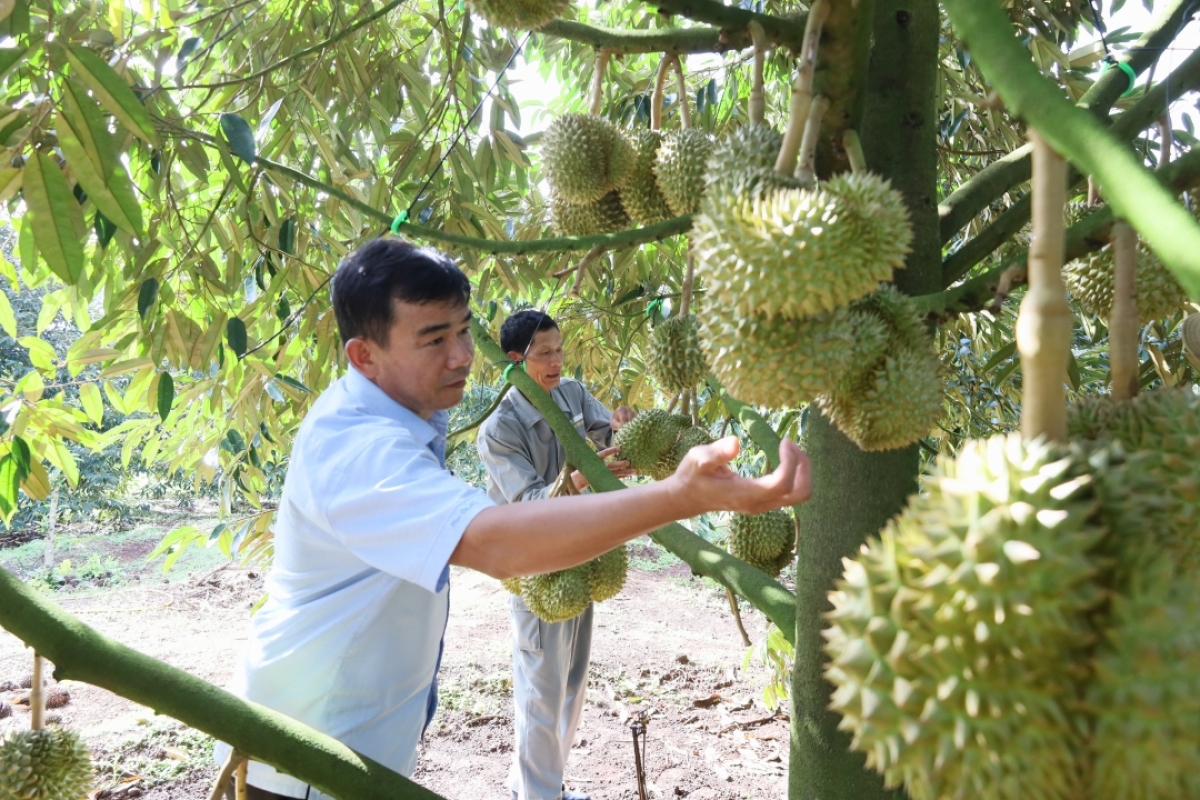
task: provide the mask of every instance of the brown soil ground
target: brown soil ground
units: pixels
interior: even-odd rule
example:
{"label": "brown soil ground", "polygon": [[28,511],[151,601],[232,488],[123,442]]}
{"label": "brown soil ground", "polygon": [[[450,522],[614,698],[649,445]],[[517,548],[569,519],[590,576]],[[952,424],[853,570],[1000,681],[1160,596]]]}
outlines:
{"label": "brown soil ground", "polygon": [[[639,544],[625,590],[618,597],[597,606],[588,702],[568,767],[567,786],[602,800],[638,797],[631,722],[646,719],[645,778],[649,796],[661,798],[782,798],[786,793],[788,720],[764,707],[761,695],[767,671],[756,663],[742,670],[744,648],[722,589],[691,576],[686,567],[653,546]],[[453,570],[452,606],[441,678],[440,709],[422,747],[416,781],[453,800],[507,800],[506,775],[512,755],[511,659],[506,593],[497,582],[474,572]],[[245,638],[245,622],[251,606],[261,596],[262,576],[241,567],[220,566],[165,581],[160,571],[148,569],[113,588],[55,591],[54,598],[86,623],[128,645],[222,686],[228,683]],[[98,765],[97,800],[206,798],[215,771],[210,763],[211,739],[96,687],[66,680],[71,702],[53,711],[62,725],[78,729],[91,745]],[[29,654],[16,639],[0,630],[0,682],[19,682],[30,674]],[[0,731],[28,726],[27,689],[0,692],[15,711],[0,722]],[[744,607],[745,623],[753,640],[764,635],[763,616]],[[119,557],[143,558],[147,549],[126,545]]]}

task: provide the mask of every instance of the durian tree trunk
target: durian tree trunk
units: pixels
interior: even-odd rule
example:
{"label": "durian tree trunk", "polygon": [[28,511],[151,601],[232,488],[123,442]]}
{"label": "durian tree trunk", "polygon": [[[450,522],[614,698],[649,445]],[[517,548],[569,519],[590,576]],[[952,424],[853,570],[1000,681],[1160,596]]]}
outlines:
{"label": "durian tree trunk", "polygon": [[[813,463],[814,497],[801,508],[796,595],[796,645],[792,687],[792,732],[789,789],[790,800],[870,800],[905,796],[902,790],[885,790],[881,776],[864,768],[864,757],[849,751],[849,736],[837,730],[839,716],[828,710],[832,687],[822,678],[826,661],[822,653],[823,615],[830,607],[826,596],[842,572],[842,558],[852,555],[899,510],[916,487],[919,467],[918,445],[886,452],[864,452],[812,409],[805,430],[805,445]],[[914,241],[906,269],[897,272],[896,283],[906,294],[919,295],[940,290],[941,267],[937,208],[936,95],[940,11],[936,0],[876,0],[873,12],[873,45],[867,75],[859,134],[869,170],[888,178],[906,199],[913,223]]]}

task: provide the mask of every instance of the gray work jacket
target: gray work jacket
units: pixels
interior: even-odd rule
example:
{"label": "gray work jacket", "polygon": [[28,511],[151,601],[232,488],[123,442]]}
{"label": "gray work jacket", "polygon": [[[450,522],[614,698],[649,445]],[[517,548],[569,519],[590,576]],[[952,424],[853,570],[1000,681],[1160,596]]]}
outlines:
{"label": "gray work jacket", "polygon": [[[514,387],[505,396],[496,410],[483,424],[477,437],[477,448],[482,462],[488,473],[487,494],[498,504],[547,498],[565,462],[565,452],[549,425],[538,410]],[[550,392],[552,399],[566,414],[580,434],[590,438],[599,448],[608,447],[613,435],[610,427],[611,413],[577,381],[563,378],[559,386]]]}

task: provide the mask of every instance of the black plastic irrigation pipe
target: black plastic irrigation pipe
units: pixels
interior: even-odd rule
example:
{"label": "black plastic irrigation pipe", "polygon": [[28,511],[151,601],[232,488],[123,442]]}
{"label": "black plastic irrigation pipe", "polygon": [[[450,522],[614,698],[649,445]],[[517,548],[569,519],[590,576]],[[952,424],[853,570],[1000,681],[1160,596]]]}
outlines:
{"label": "black plastic irrigation pipe", "polygon": [[1056,86],[1042,76],[1015,35],[1012,24],[996,0],[944,0],[944,6],[957,33],[964,40],[986,76],[996,88],[1008,109],[1034,127],[1060,154],[1094,178],[1103,196],[1118,215],[1129,221],[1195,300],[1200,300],[1200,225],[1129,149],[1088,112],[1073,105]]}
{"label": "black plastic irrigation pipe", "polygon": [[[784,587],[761,571],[711,544],[677,523],[672,523],[651,533],[651,538],[685,562],[696,573],[711,578],[747,600],[766,615],[780,630],[787,640],[794,643],[795,623],[795,596]],[[508,379],[542,414],[564,448],[568,461],[586,477],[596,491],[612,491],[626,488],[621,480],[615,477],[578,433],[552,399],[532,378],[519,369],[509,370]],[[488,361],[499,366],[513,364],[477,318],[472,324],[472,331],[477,348]]]}

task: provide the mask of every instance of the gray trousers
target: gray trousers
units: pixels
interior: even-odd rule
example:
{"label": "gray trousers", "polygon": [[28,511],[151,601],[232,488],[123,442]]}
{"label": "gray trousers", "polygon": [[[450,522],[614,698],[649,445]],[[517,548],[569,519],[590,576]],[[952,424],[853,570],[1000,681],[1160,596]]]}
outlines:
{"label": "gray trousers", "polygon": [[514,637],[513,662],[514,719],[515,729],[514,763],[509,776],[509,788],[519,800],[557,800],[561,796],[566,763],[584,705],[588,674],[593,616],[592,604],[576,618],[558,623],[546,623],[533,614],[518,596],[509,598]]}

